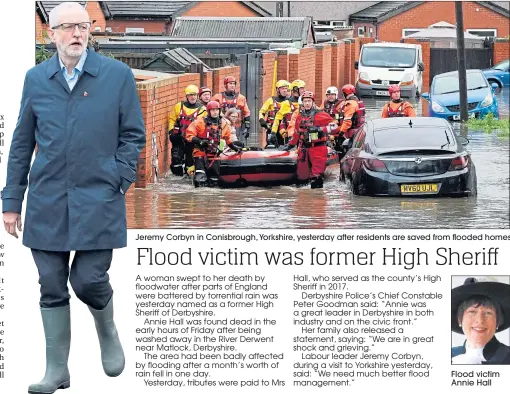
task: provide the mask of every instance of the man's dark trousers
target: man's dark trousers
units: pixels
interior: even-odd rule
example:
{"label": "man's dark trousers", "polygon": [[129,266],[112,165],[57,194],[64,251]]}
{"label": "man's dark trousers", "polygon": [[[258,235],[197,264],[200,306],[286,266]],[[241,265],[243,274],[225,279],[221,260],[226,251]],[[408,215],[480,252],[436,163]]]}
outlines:
{"label": "man's dark trousers", "polygon": [[109,281],[108,271],[112,260],[112,249],[76,251],[71,267],[69,267],[70,252],[60,252],[31,249],[39,274],[39,282],[41,287],[40,308],[54,308],[69,305],[69,294],[67,282],[69,281],[77,297],[87,305],[98,310],[104,309],[113,295],[113,291]]}

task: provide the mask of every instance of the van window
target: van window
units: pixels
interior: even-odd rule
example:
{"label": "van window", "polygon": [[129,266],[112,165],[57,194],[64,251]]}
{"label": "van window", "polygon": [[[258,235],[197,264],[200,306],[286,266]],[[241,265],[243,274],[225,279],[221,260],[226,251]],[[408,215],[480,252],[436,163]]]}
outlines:
{"label": "van window", "polygon": [[392,67],[410,68],[415,66],[416,60],[416,48],[389,47],[365,46],[364,45],[360,61],[363,66],[372,67],[381,67],[385,68]]}

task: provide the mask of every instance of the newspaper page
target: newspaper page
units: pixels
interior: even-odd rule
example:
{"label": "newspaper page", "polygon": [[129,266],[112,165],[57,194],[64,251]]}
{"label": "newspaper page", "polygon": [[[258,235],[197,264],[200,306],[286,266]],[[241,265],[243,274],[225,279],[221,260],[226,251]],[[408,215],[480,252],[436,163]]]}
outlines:
{"label": "newspaper page", "polygon": [[0,393],[112,393],[117,392],[156,393],[366,393],[454,393],[507,391],[510,385],[509,76],[509,2],[462,2],[468,121],[463,123],[457,53],[458,10],[453,2],[76,2],[0,2],[0,33],[2,89],[0,96],[0,178],[4,225],[0,238]]}

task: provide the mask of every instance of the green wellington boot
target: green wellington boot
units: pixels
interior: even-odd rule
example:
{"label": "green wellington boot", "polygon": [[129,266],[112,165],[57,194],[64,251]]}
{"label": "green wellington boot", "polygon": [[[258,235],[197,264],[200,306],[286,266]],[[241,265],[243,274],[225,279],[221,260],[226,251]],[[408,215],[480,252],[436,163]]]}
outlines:
{"label": "green wellington boot", "polygon": [[101,354],[103,369],[107,376],[114,377],[119,376],[124,369],[125,363],[125,359],[123,350],[113,318],[113,302],[111,298],[106,307],[102,310],[97,310],[89,306],[89,309],[93,315],[101,349]]}
{"label": "green wellington boot", "polygon": [[44,329],[46,341],[46,370],[44,378],[38,383],[29,386],[28,393],[33,394],[50,394],[59,389],[65,389],[70,387],[70,376],[68,368],[68,360],[70,348],[71,333],[70,322],[70,305],[54,308],[41,308],[41,313]]}

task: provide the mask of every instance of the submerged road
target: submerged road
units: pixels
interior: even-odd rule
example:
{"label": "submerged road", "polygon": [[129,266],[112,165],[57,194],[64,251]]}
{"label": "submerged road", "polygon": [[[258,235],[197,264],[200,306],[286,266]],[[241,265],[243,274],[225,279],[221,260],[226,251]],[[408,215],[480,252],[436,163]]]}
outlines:
{"label": "submerged road", "polygon": [[[226,189],[194,188],[191,182],[169,175],[145,189],[138,189],[127,196],[128,228],[233,228],[256,229],[301,228],[367,228],[509,228],[509,139],[500,137],[495,133],[489,134],[479,130],[468,130],[469,146],[478,175],[478,198],[457,198],[425,199],[365,197],[353,196],[345,185],[338,181],[338,169],[325,181],[324,189],[299,188],[290,186],[268,188],[252,187],[241,189]],[[385,100],[364,99],[368,118],[379,118]],[[509,109],[508,89],[498,93],[501,115],[508,119]],[[427,104],[423,99],[415,104],[419,116]]]}

